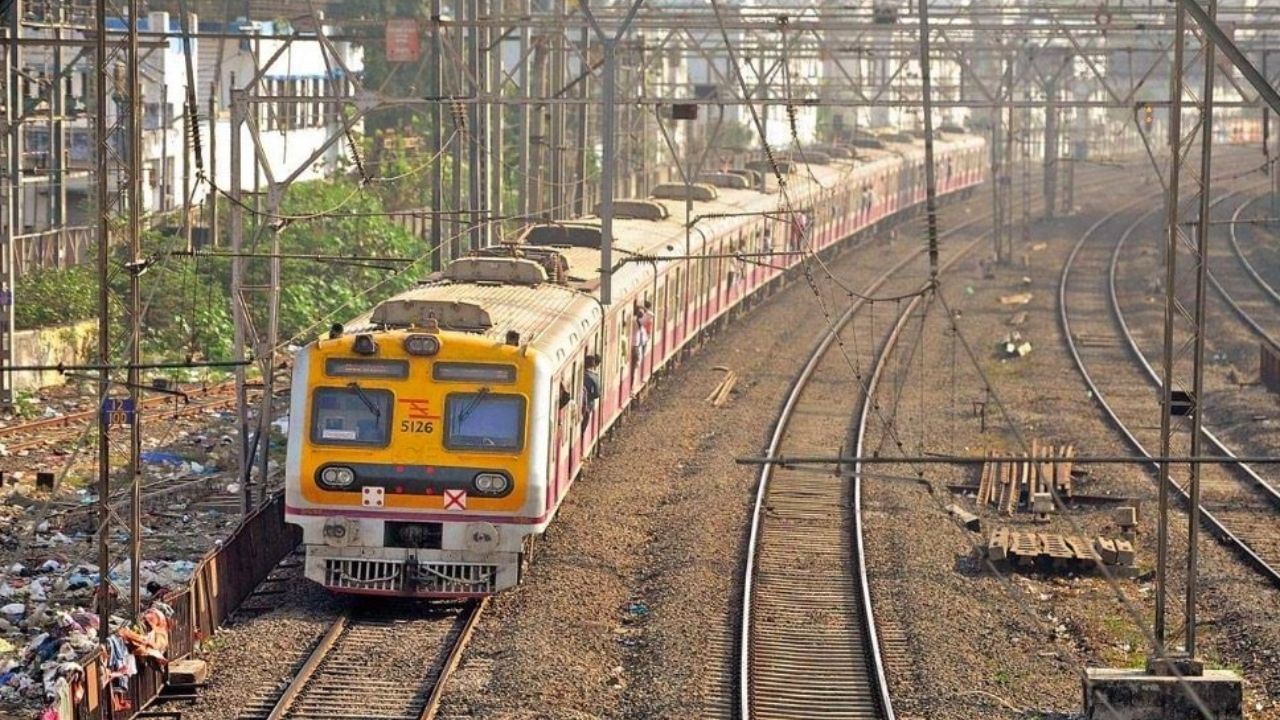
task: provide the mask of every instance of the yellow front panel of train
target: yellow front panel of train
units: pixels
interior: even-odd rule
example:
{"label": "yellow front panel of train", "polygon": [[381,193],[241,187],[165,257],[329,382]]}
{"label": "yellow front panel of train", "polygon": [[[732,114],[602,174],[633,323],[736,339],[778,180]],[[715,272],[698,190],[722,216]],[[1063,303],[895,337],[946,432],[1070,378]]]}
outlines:
{"label": "yellow front panel of train", "polygon": [[310,349],[307,406],[294,422],[306,422],[301,459],[300,485],[304,499],[316,505],[391,511],[514,513],[523,507],[530,431],[529,420],[535,369],[531,354],[480,336],[448,332],[430,334],[398,331],[354,335],[319,341]]}

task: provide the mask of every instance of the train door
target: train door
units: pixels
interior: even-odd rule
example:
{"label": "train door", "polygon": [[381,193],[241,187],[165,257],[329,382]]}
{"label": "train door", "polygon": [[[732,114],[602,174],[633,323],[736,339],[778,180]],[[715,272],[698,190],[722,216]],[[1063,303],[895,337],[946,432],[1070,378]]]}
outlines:
{"label": "train door", "polygon": [[656,352],[656,346],[654,335],[658,327],[657,320],[655,316],[656,308],[651,291],[646,290],[643,295],[633,323],[633,334],[637,343],[635,365],[637,366],[638,378],[635,384],[637,389],[643,386],[648,380],[652,374]]}
{"label": "train door", "polygon": [[[569,437],[567,456],[570,460],[572,469],[571,473],[580,466],[582,458],[582,424],[586,417],[584,403],[586,394],[584,389],[583,372],[583,354],[579,352],[568,373],[568,380],[570,384],[571,403],[568,419],[571,424],[567,426],[564,434]],[[577,336],[573,335],[574,346],[577,347]]]}
{"label": "train door", "polygon": [[668,323],[669,313],[667,296],[668,284],[665,277],[659,281],[655,294],[654,303],[655,316],[654,320],[653,354],[656,359],[654,363],[659,363],[667,357],[668,345]]}
{"label": "train door", "polygon": [[574,432],[574,398],[571,367],[565,367],[557,378],[553,387],[558,398],[552,437],[556,439],[553,444],[553,470],[547,480],[545,509],[549,510],[557,504],[564,487],[568,485],[570,474],[572,470],[572,436]]}
{"label": "train door", "polygon": [[632,365],[632,335],[631,331],[632,319],[631,309],[629,305],[624,305],[618,314],[616,327],[618,342],[618,354],[619,362],[618,367],[617,406],[619,413],[624,408],[631,393],[633,372]]}

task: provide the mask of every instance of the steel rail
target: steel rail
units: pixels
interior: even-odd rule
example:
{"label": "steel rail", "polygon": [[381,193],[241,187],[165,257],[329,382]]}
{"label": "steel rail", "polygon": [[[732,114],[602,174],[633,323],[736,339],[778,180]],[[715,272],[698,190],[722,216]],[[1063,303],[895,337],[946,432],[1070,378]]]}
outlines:
{"label": "steel rail", "polygon": [[[1162,387],[1161,378],[1140,348],[1134,335],[1131,331],[1119,302],[1117,287],[1117,271],[1120,253],[1135,230],[1151,213],[1143,215],[1120,236],[1111,255],[1108,271],[1108,294],[1113,314],[1120,327],[1132,354],[1140,362],[1157,389]],[[1274,505],[1280,508],[1280,491],[1264,479],[1246,463],[1237,463],[1233,466],[1248,476],[1257,487],[1265,491]],[[1236,454],[1210,430],[1207,419],[1200,432],[1219,453],[1233,459],[1237,458]]]}
{"label": "steel rail", "polygon": [[[1111,423],[1136,450],[1148,458],[1153,456],[1119,416],[1114,407],[1109,403],[1095,379],[1086,366],[1072,331],[1067,294],[1067,289],[1073,267],[1083,247],[1097,232],[1100,228],[1123,213],[1131,210],[1139,204],[1140,200],[1132,203],[1101,218],[1086,230],[1071,251],[1060,275],[1058,298],[1059,308],[1059,323],[1069,351],[1078,370],[1094,397],[1108,417]],[[1268,564],[1245,542],[1231,531],[1210,511],[1201,507],[1201,517],[1215,534],[1238,550],[1252,566],[1275,584],[1280,585],[1280,573]],[[1178,484],[1170,481],[1171,487],[1189,502],[1189,496]],[[1153,461],[1149,464],[1158,471],[1159,463]],[[1152,210],[1142,216],[1148,216],[1156,210]]]}
{"label": "steel rail", "polygon": [[316,671],[350,624],[350,612],[344,612],[336,618],[297,673],[285,688],[275,706],[268,716],[267,720],[280,720],[284,718]]}
{"label": "steel rail", "polygon": [[[859,576],[858,583],[862,598],[866,632],[881,695],[882,713],[886,720],[895,718],[876,625],[865,554],[865,542],[862,515],[862,499],[861,462],[855,465],[855,475],[852,479],[854,503],[853,508],[853,537]],[[911,315],[919,305],[924,296],[918,294],[906,306],[900,314],[877,359],[866,386],[858,416],[854,446],[856,455],[863,455],[868,422],[874,405],[873,400],[885,368],[900,338],[902,331]]]}
{"label": "steel rail", "polygon": [[1233,216],[1230,237],[1233,250],[1247,271],[1256,282],[1276,303],[1280,305],[1280,293],[1258,273],[1254,265],[1246,257],[1238,242],[1237,229],[1238,218],[1241,212],[1247,205],[1261,198],[1256,197],[1242,205]]}
{"label": "steel rail", "polygon": [[[739,635],[739,720],[751,720],[750,647],[752,612],[752,598],[755,586],[757,551],[760,544],[765,513],[765,505],[774,469],[773,465],[763,465],[758,475],[757,490],[752,515],[743,574],[740,629]],[[777,455],[800,397],[818,365],[842,330],[867,302],[860,298],[854,301],[835,322],[831,323],[810,354],[805,364],[794,378],[775,422],[766,453],[769,457]],[[862,294],[869,295],[877,291],[900,271],[924,255],[926,249],[921,247],[901,260],[876,278],[862,290]],[[981,222],[981,218],[976,218],[945,233],[946,237]],[[984,235],[979,235],[974,244],[983,239]]]}
{"label": "steel rail", "polygon": [[[1229,292],[1211,269],[1206,276],[1214,289],[1238,318],[1247,325],[1251,330],[1274,348],[1280,349],[1280,344],[1243,306],[1238,298]],[[1229,235],[1234,255],[1250,274],[1264,292],[1271,289],[1261,279],[1245,257],[1238,243],[1236,224],[1242,211],[1254,200],[1247,199],[1235,209],[1230,222]],[[1233,192],[1215,201],[1215,205],[1239,194],[1239,192]],[[1280,297],[1275,296],[1273,291],[1272,300],[1280,304]]]}
{"label": "steel rail", "polygon": [[[283,720],[295,716],[295,707],[311,685],[324,673],[320,669],[334,654],[344,637],[360,633],[361,621],[353,616],[353,611],[348,610],[338,616],[317,643],[303,664],[290,680],[272,706],[264,720]],[[430,683],[430,688],[423,696],[423,708],[411,715],[418,720],[434,720],[439,710],[447,682],[456,670],[480,620],[488,606],[488,598],[466,602],[460,614],[441,617],[439,621],[461,626],[456,633],[446,632],[447,649],[424,657],[442,656],[439,673],[429,673],[425,682]],[[305,701],[300,709],[307,718],[330,717],[324,710],[307,709]],[[350,711],[337,711],[331,717],[340,718],[350,717]],[[330,687],[327,692],[330,697],[334,691]],[[372,714],[374,709],[365,709]]]}
{"label": "steel rail", "polygon": [[451,646],[441,672],[428,696],[426,705],[418,720],[433,720],[437,713],[443,696],[447,681],[453,674],[461,660],[473,633],[489,603],[489,597],[485,597],[474,603],[461,631]]}

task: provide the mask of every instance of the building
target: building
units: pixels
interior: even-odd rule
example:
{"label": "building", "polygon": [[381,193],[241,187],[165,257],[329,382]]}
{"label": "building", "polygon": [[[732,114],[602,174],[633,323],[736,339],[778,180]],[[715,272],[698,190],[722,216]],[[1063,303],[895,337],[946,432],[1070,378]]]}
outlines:
{"label": "building", "polygon": [[[184,38],[181,20],[163,11],[139,18],[142,119],[141,145],[142,210],[151,217],[182,209],[188,194],[197,204],[210,194],[210,184],[196,181],[201,172],[225,192],[231,188],[231,89],[256,81],[246,90],[248,122],[242,131],[242,190],[264,187],[269,167],[271,178],[305,180],[329,176],[343,169],[351,145],[327,140],[342,136],[339,105],[324,100],[352,96],[363,68],[363,53],[346,41],[321,41],[315,31],[296,30],[276,22],[203,23],[192,14],[186,29],[217,33],[213,39]],[[6,69],[5,113],[12,132],[5,137],[5,178],[17,171],[16,193],[6,193],[0,227],[15,240],[16,267],[20,274],[29,265],[67,265],[85,259],[90,227],[98,217],[95,188],[96,96],[91,27],[85,14],[51,15],[56,5],[32,5],[22,10],[22,38],[80,42],[85,51],[56,43],[23,45],[17,66]],[[127,74],[122,55],[114,68],[105,121],[114,154],[124,158],[129,151]],[[199,123],[189,123],[185,108],[189,73],[196,77]],[[107,28],[118,38],[127,31],[127,19],[109,18]],[[16,165],[10,162],[13,147],[21,147]],[[318,31],[329,37],[335,29],[323,25]]]}

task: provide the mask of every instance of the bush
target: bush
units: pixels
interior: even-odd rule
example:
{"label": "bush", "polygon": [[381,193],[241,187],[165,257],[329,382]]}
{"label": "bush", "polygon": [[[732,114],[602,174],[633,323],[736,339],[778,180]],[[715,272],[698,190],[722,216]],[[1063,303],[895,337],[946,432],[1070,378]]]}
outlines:
{"label": "bush", "polygon": [[88,266],[79,266],[66,269],[50,269],[33,271],[18,279],[15,289],[15,324],[18,330],[67,324],[96,317],[98,292],[95,268]]}

